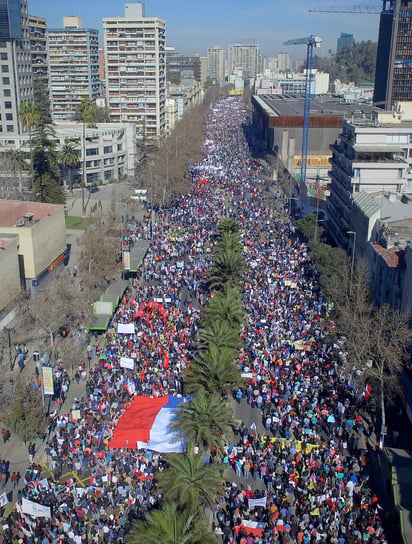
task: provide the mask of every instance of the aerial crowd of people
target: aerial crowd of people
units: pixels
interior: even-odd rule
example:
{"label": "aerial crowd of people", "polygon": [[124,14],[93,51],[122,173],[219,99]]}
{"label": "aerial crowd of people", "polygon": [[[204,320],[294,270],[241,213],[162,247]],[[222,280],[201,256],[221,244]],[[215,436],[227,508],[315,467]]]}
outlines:
{"label": "aerial crowd of people", "polygon": [[[45,437],[48,477],[36,463],[30,464],[15,508],[3,525],[4,543],[123,543],[135,519],[142,519],[148,510],[161,506],[162,499],[155,486],[156,471],[166,465],[168,458],[155,452],[132,449],[110,449],[107,445],[122,413],[134,395],[159,396],[184,394],[183,372],[189,364],[203,306],[208,302],[207,272],[212,263],[214,238],[217,224],[224,216],[238,220],[240,241],[248,271],[243,297],[247,320],[242,336],[243,347],[239,357],[239,373],[249,385],[240,388],[233,399],[260,410],[265,433],[241,424],[234,444],[227,444],[221,462],[226,465],[226,488],[213,512],[214,532],[223,543],[250,544],[326,543],[331,544],[386,543],[377,498],[368,487],[368,426],[360,414],[366,402],[345,359],[344,340],[330,335],[333,316],[332,302],[322,293],[305,243],[299,237],[289,216],[277,207],[273,195],[265,186],[262,165],[252,158],[243,130],[248,120],[241,97],[230,97],[213,104],[205,121],[205,154],[203,162],[192,169],[192,188],[188,195],[174,195],[168,205],[157,209],[146,221],[129,221],[128,235],[136,240],[151,236],[151,246],[139,276],[132,280],[118,307],[105,336],[105,349],[86,372],[84,397],[74,399],[72,410],[54,412]],[[133,333],[118,332],[126,324],[134,324]]]}

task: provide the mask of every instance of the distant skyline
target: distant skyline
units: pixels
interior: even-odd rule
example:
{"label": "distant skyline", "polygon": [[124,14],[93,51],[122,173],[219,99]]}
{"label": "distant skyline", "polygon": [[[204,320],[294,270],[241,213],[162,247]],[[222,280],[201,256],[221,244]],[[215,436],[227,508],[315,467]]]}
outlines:
{"label": "distant skyline", "polygon": [[[310,13],[309,9],[320,5],[339,6],[366,5],[376,5],[379,9],[382,4],[380,0],[304,0],[261,0],[257,3],[246,0],[208,0],[204,2],[193,0],[150,0],[144,2],[146,15],[160,17],[166,21],[167,37],[167,45],[172,46],[182,53],[207,55],[207,49],[219,44],[227,50],[228,44],[252,40],[260,44],[264,57],[274,57],[281,51],[287,51],[292,59],[304,58],[306,54],[305,46],[284,46],[283,42],[289,39],[302,38],[313,34],[323,37],[323,44],[315,53],[321,56],[328,56],[328,50],[336,51],[336,44],[341,32],[353,34],[356,42],[367,40],[377,41],[379,21],[379,15],[319,13]],[[28,0],[29,14],[45,17],[50,28],[62,27],[64,16],[73,15],[82,18],[83,27],[98,28],[101,43],[103,43],[102,19],[106,17],[123,17],[125,2],[121,0]]]}

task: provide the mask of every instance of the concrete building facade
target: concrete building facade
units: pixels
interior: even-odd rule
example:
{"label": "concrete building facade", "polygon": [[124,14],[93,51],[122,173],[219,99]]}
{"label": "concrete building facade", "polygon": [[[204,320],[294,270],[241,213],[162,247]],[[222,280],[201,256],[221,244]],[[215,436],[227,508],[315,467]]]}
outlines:
{"label": "concrete building facade", "polygon": [[397,100],[408,101],[412,100],[412,0],[383,0],[383,6],[380,18],[374,93],[374,103],[382,108],[391,109]]}
{"label": "concrete building facade", "polygon": [[146,17],[144,3],[125,4],[125,17],[107,18],[103,19],[105,66],[106,94],[112,122],[132,122],[138,127],[137,134],[141,139],[158,140],[166,130],[166,61],[165,44],[166,22],[158,17]]}
{"label": "concrete building facade", "polygon": [[[120,123],[99,123],[93,128],[86,127],[86,184],[102,184],[127,178],[134,181],[137,160],[136,129],[134,124]],[[56,142],[56,148],[60,149],[66,141],[78,142],[79,162],[72,170],[72,183],[80,183],[83,165],[82,148],[83,127],[81,123],[71,123],[59,123],[54,126],[54,130]],[[11,149],[19,149],[29,154],[29,143],[28,134],[9,139],[0,135],[0,148],[4,150]],[[67,185],[68,172],[63,168],[62,173],[63,184]]]}
{"label": "concrete building facade", "polygon": [[30,47],[29,24],[29,18],[26,0],[0,0],[0,133],[7,134],[20,134],[23,130],[18,117],[19,108],[22,102],[33,99],[32,59]]}
{"label": "concrete building facade", "polygon": [[48,47],[50,70],[50,83],[52,114],[54,122],[72,120],[80,103],[83,99],[88,98],[93,101],[100,96],[100,85],[98,47],[98,30],[83,27],[79,17],[63,17],[63,28],[48,30]]}
{"label": "concrete building facade", "polygon": [[228,45],[228,73],[230,74],[235,73],[240,70],[242,71],[242,77],[245,79],[254,79],[259,74],[263,73],[263,58],[260,45],[255,43],[248,43],[240,42]]}
{"label": "concrete building facade", "polygon": [[351,119],[341,121],[342,130],[339,136],[339,140],[330,146],[332,152],[330,176],[331,180],[330,189],[331,193],[328,201],[329,231],[337,243],[343,247],[347,247],[348,243],[346,231],[351,230],[350,223],[353,196],[363,190],[372,193],[393,193],[398,194],[412,190],[412,123],[401,123],[400,119],[391,112],[385,112],[376,107],[370,116],[360,115]]}
{"label": "concrete building facade", "polygon": [[[6,200],[0,200],[0,245],[4,246],[4,240],[11,237],[16,237],[18,243],[10,242],[11,246],[10,252],[15,254],[15,261],[7,252],[4,257],[0,254],[0,263],[5,265],[4,276],[8,278],[8,283],[15,286],[16,282],[10,275],[16,271],[16,260],[19,272],[17,276],[20,282],[24,283],[28,291],[32,286],[48,269],[53,268],[62,257],[66,248],[66,241],[64,207],[60,205]],[[1,261],[7,257],[7,264]]]}
{"label": "concrete building facade", "polygon": [[29,15],[29,33],[33,82],[37,79],[41,80],[46,91],[49,92],[49,78],[47,36],[47,22],[45,18]]}
{"label": "concrete building facade", "polygon": [[225,79],[226,70],[225,49],[219,45],[215,45],[214,47],[208,49],[208,75],[212,81],[216,82],[217,85],[224,85]]}

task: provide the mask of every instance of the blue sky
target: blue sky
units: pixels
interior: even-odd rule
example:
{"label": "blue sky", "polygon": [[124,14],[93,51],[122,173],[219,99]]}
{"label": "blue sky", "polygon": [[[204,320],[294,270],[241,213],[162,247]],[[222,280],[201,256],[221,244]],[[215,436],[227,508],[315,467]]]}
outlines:
{"label": "blue sky", "polygon": [[[313,34],[323,36],[324,43],[318,53],[326,56],[329,49],[336,50],[336,40],[341,32],[352,33],[356,41],[371,39],[377,41],[379,16],[375,15],[320,13],[309,13],[310,8],[327,5],[332,6],[375,5],[380,8],[381,0],[261,0],[257,1],[248,0],[147,0],[145,4],[146,16],[159,16],[167,22],[167,44],[185,53],[206,55],[208,46],[219,45],[225,47],[229,44],[239,41],[252,39],[261,44],[264,56],[275,56],[279,51],[288,50],[292,58],[303,58],[306,54],[304,46],[290,46],[286,48],[283,44],[284,40],[305,37]],[[124,0],[28,0],[29,13],[47,18],[49,27],[61,27],[63,15],[76,15],[82,19],[84,27],[97,28],[102,36],[102,18],[124,16]]]}

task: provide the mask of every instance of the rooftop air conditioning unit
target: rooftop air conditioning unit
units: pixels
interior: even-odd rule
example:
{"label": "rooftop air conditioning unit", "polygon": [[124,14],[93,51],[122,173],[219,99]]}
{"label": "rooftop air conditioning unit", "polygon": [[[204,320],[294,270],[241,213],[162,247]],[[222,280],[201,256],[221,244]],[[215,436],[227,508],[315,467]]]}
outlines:
{"label": "rooftop air conditioning unit", "polygon": [[16,227],[23,227],[25,224],[25,220],[22,218],[21,218],[16,221]]}

